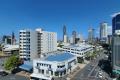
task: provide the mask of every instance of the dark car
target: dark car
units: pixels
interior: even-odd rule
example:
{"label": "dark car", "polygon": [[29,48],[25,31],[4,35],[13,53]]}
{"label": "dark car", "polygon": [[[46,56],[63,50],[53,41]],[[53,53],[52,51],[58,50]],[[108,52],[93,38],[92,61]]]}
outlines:
{"label": "dark car", "polygon": [[4,71],[0,71],[0,76],[4,76],[8,75],[8,73]]}

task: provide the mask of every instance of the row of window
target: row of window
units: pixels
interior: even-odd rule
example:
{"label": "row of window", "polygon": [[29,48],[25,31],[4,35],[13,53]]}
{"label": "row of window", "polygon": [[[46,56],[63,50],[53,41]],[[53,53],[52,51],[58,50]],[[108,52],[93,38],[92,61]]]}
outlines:
{"label": "row of window", "polygon": [[20,37],[30,37],[30,35],[20,35]]}
{"label": "row of window", "polygon": [[30,32],[20,32],[20,34],[30,34]]}
{"label": "row of window", "polygon": [[57,68],[62,68],[66,66],[64,65],[60,66],[57,66]]}
{"label": "row of window", "polygon": [[20,51],[20,53],[26,53],[30,54],[30,51]]}
{"label": "row of window", "polygon": [[68,51],[66,52],[68,52],[76,54],[83,55],[83,53],[78,53],[71,51],[72,52]]}
{"label": "row of window", "polygon": [[30,48],[20,48],[20,50],[30,50]]}
{"label": "row of window", "polygon": [[88,49],[89,49],[91,48],[87,48],[80,50],[76,49],[64,48],[65,49],[69,50],[80,51],[84,51]]}
{"label": "row of window", "polygon": [[25,40],[30,41],[30,38],[20,38],[20,40]]}
{"label": "row of window", "polygon": [[51,68],[51,65],[50,64],[38,63],[37,62],[37,66],[45,66]]}

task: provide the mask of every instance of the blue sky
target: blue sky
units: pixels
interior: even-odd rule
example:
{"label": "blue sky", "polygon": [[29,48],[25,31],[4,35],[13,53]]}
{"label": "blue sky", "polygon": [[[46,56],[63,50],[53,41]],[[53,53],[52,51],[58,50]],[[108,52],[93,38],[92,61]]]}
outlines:
{"label": "blue sky", "polygon": [[41,27],[42,28],[48,31],[53,31],[58,33],[58,39],[62,39],[62,30],[64,23],[67,27],[67,32],[70,37],[72,31],[75,30],[79,33],[81,33],[86,39],[89,31],[87,31],[90,26],[96,29],[96,36],[98,36],[98,33],[99,23],[104,21],[109,23],[110,26],[111,24],[111,19],[113,19],[109,16],[112,15],[112,14],[120,11],[120,0],[0,0],[0,36],[4,34],[11,34],[12,31],[14,31],[18,38],[18,33],[20,29],[24,29],[29,28],[33,29]]}

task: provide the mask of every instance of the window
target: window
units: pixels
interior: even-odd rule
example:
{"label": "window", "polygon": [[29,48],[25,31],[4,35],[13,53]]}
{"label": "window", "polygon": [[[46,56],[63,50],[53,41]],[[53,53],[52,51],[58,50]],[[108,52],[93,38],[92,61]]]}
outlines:
{"label": "window", "polygon": [[44,74],[44,70],[42,70],[42,74]]}

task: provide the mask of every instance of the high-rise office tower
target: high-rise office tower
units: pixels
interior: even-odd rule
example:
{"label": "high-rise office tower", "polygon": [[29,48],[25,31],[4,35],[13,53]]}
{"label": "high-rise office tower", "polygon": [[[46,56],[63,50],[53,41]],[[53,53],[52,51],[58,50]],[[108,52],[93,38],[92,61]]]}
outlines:
{"label": "high-rise office tower", "polygon": [[75,40],[77,35],[76,31],[72,31],[72,34],[73,44],[75,44]]}
{"label": "high-rise office tower", "polygon": [[2,43],[5,45],[10,44],[11,45],[12,40],[11,36],[7,35],[4,35],[2,38]]}
{"label": "high-rise office tower", "polygon": [[115,34],[115,31],[119,31],[120,29],[120,13],[117,13],[113,15],[112,24],[112,34]]}
{"label": "high-rise office tower", "polygon": [[64,25],[63,28],[63,42],[64,40],[64,35],[67,35],[66,29],[66,25]]}
{"label": "high-rise office tower", "polygon": [[108,32],[106,31],[108,31],[107,27],[108,29],[108,24],[106,22],[102,22],[101,24],[100,22],[100,39],[107,39]]}
{"label": "high-rise office tower", "polygon": [[11,36],[12,40],[11,38],[11,43],[13,46],[16,42],[15,35],[13,31],[12,33],[12,38]]}
{"label": "high-rise office tower", "polygon": [[53,32],[50,32],[44,31],[40,28],[41,29],[36,29],[35,31],[29,30],[20,30],[19,37],[19,42],[20,50],[19,55],[20,53],[20,58],[24,59],[25,60],[30,60],[34,59],[38,57],[42,57],[40,56],[44,55],[44,53],[55,51],[57,50],[57,34]]}
{"label": "high-rise office tower", "polygon": [[83,35],[81,34],[79,34],[79,39],[80,37],[79,42],[83,42]]}
{"label": "high-rise office tower", "polygon": [[119,69],[120,71],[120,13],[117,13],[119,14],[115,14],[113,17],[112,22],[112,33],[113,31],[112,38],[112,64],[114,65],[112,65],[115,72],[119,72],[120,73]]}
{"label": "high-rise office tower", "polygon": [[112,57],[113,69],[118,70],[120,70],[120,35],[114,35],[112,39],[113,39],[112,42],[113,40],[112,49]]}
{"label": "high-rise office tower", "polygon": [[88,42],[91,43],[94,41],[94,29],[90,27],[88,30]]}

